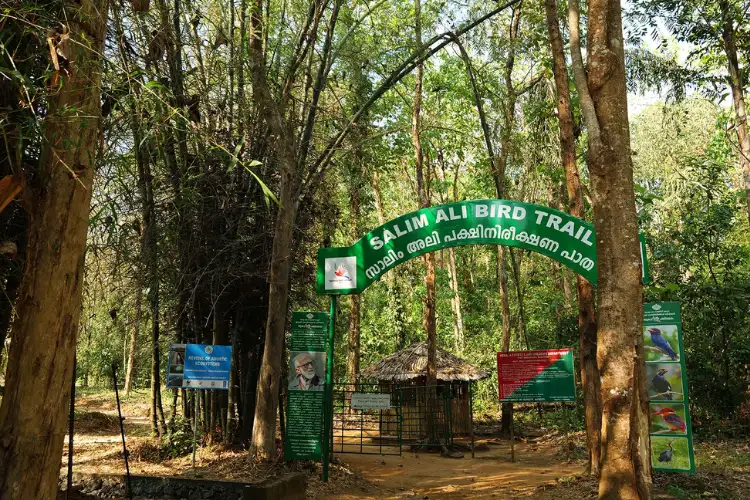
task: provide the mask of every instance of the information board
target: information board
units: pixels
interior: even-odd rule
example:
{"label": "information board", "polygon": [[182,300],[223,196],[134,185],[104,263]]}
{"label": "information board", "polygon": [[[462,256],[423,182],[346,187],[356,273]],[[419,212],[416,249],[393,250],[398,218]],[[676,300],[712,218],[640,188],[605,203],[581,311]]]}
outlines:
{"label": "information board", "polygon": [[321,312],[293,312],[292,317],[289,368],[287,384],[287,415],[286,436],[284,442],[284,454],[286,459],[300,459],[313,460],[320,459],[322,455],[323,419],[326,359],[326,343],[329,315]]}
{"label": "information board", "polygon": [[645,304],[643,325],[644,351],[649,398],[651,452],[653,469],[662,471],[695,473],[695,468],[687,380],[685,363],[679,302],[658,302]]}
{"label": "information board", "polygon": [[383,410],[391,408],[391,395],[388,393],[364,393],[354,392],[351,397],[350,406],[352,409],[361,410]]}
{"label": "information board", "polygon": [[563,349],[505,352],[497,352],[499,398],[501,402],[572,402],[576,401],[574,371],[572,350],[568,347]]}
{"label": "information board", "polygon": [[231,368],[232,346],[197,344],[170,344],[168,373],[166,388],[190,388],[205,389],[228,390]]}

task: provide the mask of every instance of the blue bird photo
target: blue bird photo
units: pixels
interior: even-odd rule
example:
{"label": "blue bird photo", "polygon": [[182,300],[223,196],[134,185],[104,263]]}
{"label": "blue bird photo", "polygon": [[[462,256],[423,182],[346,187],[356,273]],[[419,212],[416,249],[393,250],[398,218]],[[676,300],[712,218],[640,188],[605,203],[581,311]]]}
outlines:
{"label": "blue bird photo", "polygon": [[648,329],[648,331],[650,334],[653,345],[662,352],[670,357],[671,360],[673,361],[677,359],[677,355],[676,353],[668,341],[664,338],[660,329],[653,327]]}

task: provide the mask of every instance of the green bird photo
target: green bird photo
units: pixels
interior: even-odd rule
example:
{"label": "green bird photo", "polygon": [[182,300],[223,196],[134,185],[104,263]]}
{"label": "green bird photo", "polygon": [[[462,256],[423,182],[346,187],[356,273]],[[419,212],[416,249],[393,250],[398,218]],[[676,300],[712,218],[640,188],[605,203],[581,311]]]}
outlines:
{"label": "green bird photo", "polygon": [[654,469],[667,469],[690,470],[689,442],[687,437],[657,436],[651,436],[651,449],[652,465]]}

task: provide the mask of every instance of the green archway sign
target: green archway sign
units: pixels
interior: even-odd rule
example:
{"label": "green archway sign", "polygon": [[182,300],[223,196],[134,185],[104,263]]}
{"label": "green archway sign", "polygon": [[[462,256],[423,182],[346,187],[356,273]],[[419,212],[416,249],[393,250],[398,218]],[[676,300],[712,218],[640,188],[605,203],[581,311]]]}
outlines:
{"label": "green archway sign", "polygon": [[[595,231],[592,224],[563,212],[545,206],[509,200],[471,200],[430,207],[403,215],[375,229],[349,247],[318,249],[316,292],[321,294],[340,295],[361,293],[390,270],[402,263],[426,253],[445,248],[466,245],[503,245],[527,249],[547,256],[563,264],[595,285],[597,280]],[[641,251],[644,284],[647,276],[644,243],[641,237]]]}
{"label": "green archway sign", "polygon": [[[337,295],[359,294],[389,271],[400,264],[429,252],[464,245],[504,245],[531,250],[554,259],[595,284],[597,280],[596,257],[596,239],[593,225],[563,212],[536,204],[504,200],[471,200],[426,208],[400,216],[375,229],[349,247],[318,249],[316,292],[331,295],[330,320],[328,326],[327,359],[323,436],[330,436],[333,422],[333,354]],[[323,482],[327,481],[330,440],[322,438]],[[641,235],[642,278],[645,285],[648,275],[644,241]]]}

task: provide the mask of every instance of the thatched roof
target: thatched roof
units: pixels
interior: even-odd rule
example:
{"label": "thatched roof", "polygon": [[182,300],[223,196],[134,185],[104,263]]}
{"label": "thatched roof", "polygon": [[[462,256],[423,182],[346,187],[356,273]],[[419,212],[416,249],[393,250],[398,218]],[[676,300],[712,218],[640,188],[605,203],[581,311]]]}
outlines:
{"label": "thatched roof", "polygon": [[[427,345],[424,341],[412,344],[404,349],[382,359],[377,363],[361,371],[360,376],[367,379],[373,379],[387,381],[400,381],[409,380],[426,375],[427,365]],[[437,379],[443,381],[475,381],[489,377],[489,373],[474,366],[462,359],[438,347],[437,352]]]}

